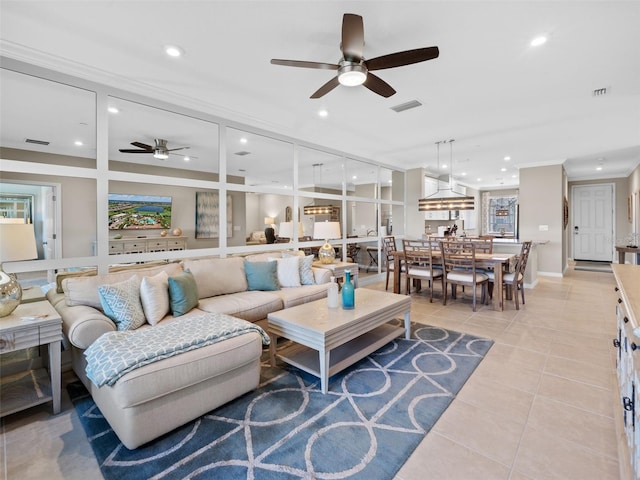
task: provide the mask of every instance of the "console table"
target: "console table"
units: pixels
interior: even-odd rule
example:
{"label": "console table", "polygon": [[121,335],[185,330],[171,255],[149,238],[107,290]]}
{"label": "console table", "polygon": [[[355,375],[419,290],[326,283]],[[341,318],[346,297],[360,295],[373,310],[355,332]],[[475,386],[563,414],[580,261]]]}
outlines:
{"label": "console table", "polygon": [[187,247],[187,237],[181,236],[169,236],[167,237],[145,237],[141,238],[133,237],[127,237],[120,239],[109,239],[109,254],[123,254],[140,253],[185,250]]}
{"label": "console table", "polygon": [[636,253],[636,265],[640,265],[640,248],[636,247],[620,246],[616,246],[615,248],[618,254],[618,264],[625,264],[625,253]]}

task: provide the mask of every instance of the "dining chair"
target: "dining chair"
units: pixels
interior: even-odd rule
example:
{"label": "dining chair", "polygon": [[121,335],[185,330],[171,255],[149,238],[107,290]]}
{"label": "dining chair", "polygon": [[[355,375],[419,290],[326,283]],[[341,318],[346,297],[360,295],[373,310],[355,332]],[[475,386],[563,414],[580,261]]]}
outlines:
{"label": "dining chair", "polygon": [[482,290],[481,301],[488,302],[487,287],[490,276],[476,270],[475,247],[474,242],[460,241],[455,242],[439,242],[444,270],[444,287],[443,304],[446,305],[447,297],[447,285],[451,285],[451,290],[452,298],[456,298],[458,284],[459,285],[472,288],[473,295],[472,308],[475,313],[476,310],[477,286],[480,285]]}
{"label": "dining chair", "polygon": [[[508,291],[513,297],[516,310],[519,310],[518,290],[520,290],[523,305],[525,304],[524,285],[524,275],[532,243],[531,241],[524,241],[522,245],[520,253],[518,256],[516,264],[512,272],[507,272],[503,273],[503,284],[505,287],[502,291]],[[493,271],[487,274],[489,277],[489,296],[492,297],[494,280],[495,280]]]}
{"label": "dining chair", "polygon": [[479,237],[481,238],[472,239],[472,241],[476,246],[476,252],[489,253],[493,253],[493,237]]}
{"label": "dining chair", "polygon": [[430,294],[429,301],[433,302],[433,287],[436,279],[440,279],[443,291],[445,286],[443,280],[444,276],[441,264],[438,260],[434,261],[433,250],[439,250],[439,242],[428,240],[411,240],[403,239],[403,248],[406,283],[406,291],[407,295],[411,293],[411,284],[412,280],[416,280],[417,291],[420,291],[422,279],[428,282]]}
{"label": "dining chair", "polygon": [[[383,253],[385,257],[386,265],[386,281],[385,290],[387,290],[389,282],[390,274],[392,272],[396,275],[395,269],[395,265],[394,260],[397,253],[397,248],[395,238],[395,236],[386,236],[382,238]],[[406,270],[402,261],[400,262],[401,268],[400,274]]]}

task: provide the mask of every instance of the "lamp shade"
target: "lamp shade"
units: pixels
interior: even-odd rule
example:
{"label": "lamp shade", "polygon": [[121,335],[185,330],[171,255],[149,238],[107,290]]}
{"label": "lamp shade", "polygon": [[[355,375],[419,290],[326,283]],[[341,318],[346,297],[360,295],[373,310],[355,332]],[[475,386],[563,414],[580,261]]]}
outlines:
{"label": "lamp shade", "polygon": [[291,238],[293,237],[293,222],[280,222],[279,227],[279,235],[280,237]]}
{"label": "lamp shade", "polygon": [[275,223],[275,218],[273,217],[264,217],[264,224],[267,225],[274,225]]}
{"label": "lamp shade", "polygon": [[330,222],[327,221],[323,222],[315,222],[314,226],[313,239],[336,239],[341,238],[340,226],[340,222]]}
{"label": "lamp shade", "polygon": [[[294,226],[293,228],[294,222],[280,222],[279,227],[279,236],[287,238],[293,238],[294,234]],[[298,222],[297,231],[299,239],[304,235],[302,222]]]}
{"label": "lamp shade", "polygon": [[37,259],[37,252],[34,228],[33,224],[26,224],[0,223],[0,263],[14,261]]}

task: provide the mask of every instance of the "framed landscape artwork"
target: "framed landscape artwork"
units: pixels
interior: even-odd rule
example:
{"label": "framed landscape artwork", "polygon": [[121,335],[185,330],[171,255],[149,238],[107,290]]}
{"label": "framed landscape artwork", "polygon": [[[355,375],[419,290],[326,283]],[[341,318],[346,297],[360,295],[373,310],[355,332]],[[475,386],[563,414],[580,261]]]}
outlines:
{"label": "framed landscape artwork", "polygon": [[[219,230],[220,205],[218,192],[196,192],[196,233],[195,237],[198,239],[213,238],[219,238],[220,233]],[[231,237],[233,232],[232,225],[232,199],[231,195],[227,195],[227,229],[227,237]]]}

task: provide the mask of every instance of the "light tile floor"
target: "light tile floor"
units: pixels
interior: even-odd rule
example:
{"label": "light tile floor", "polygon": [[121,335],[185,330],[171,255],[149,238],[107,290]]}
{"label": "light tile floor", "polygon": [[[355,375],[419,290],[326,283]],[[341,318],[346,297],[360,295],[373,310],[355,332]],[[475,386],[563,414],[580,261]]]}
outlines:
{"label": "light tile floor", "polygon": [[[396,476],[396,480],[439,479],[499,479],[522,480],[563,479],[619,479],[619,472],[613,411],[615,403],[615,360],[611,340],[615,335],[614,282],[612,274],[568,270],[564,278],[540,277],[536,288],[525,290],[526,303],[518,312],[509,301],[504,312],[495,312],[485,305],[472,312],[469,298],[460,295],[453,303],[443,306],[439,294],[431,305],[425,293],[413,295],[412,320],[492,338],[496,343],[456,398]],[[0,477],[8,480],[47,479],[83,480],[101,478],[99,468],[71,403],[64,391],[61,414],[52,417],[48,404],[2,419],[0,445]],[[384,290],[384,282],[366,287]],[[74,380],[73,374],[65,373],[63,382]]]}

